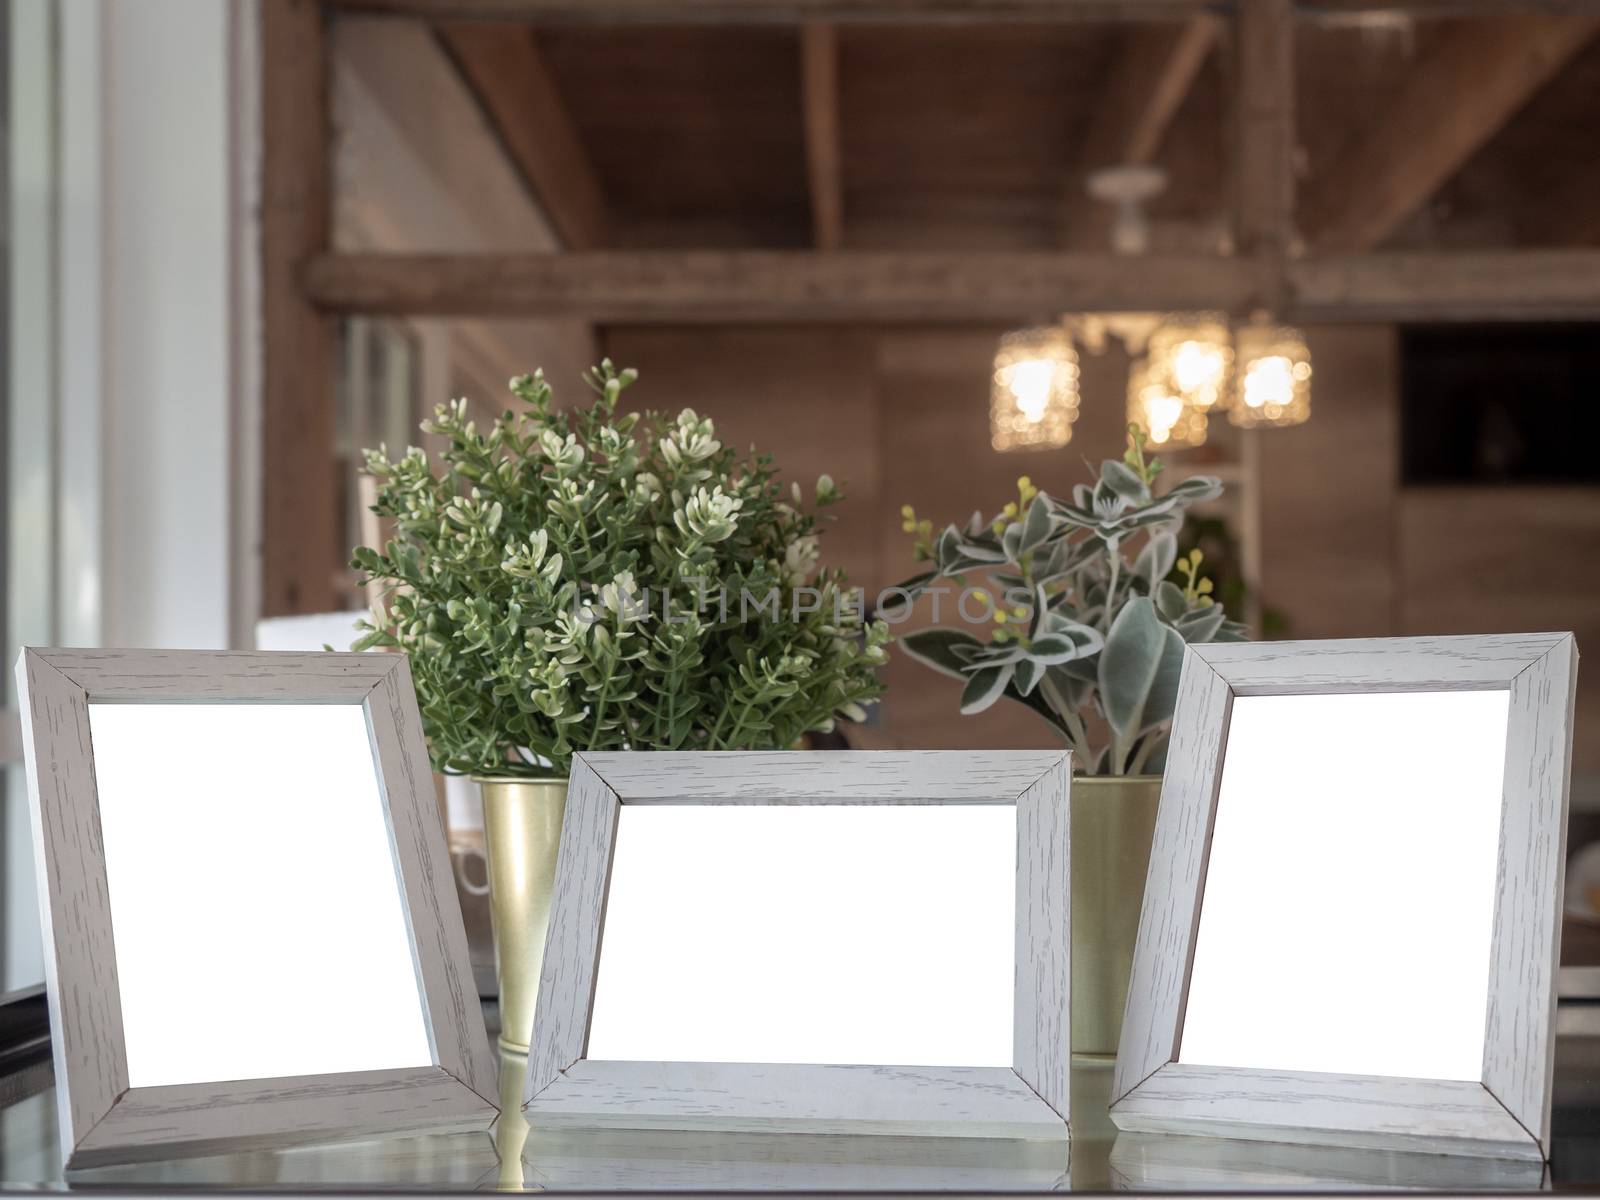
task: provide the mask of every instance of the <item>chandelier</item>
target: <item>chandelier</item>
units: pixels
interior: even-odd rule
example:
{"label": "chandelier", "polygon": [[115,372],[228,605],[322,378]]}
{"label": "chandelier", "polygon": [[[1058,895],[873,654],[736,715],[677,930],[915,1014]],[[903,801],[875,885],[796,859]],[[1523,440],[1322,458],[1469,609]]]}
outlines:
{"label": "chandelier", "polygon": [[1063,327],[1047,326],[1012,332],[1002,338],[995,357],[991,389],[990,412],[991,444],[996,451],[1060,448],[1070,442],[1079,407],[1079,359],[1072,338]]}
{"label": "chandelier", "polygon": [[1066,315],[1060,324],[1022,330],[1003,336],[996,354],[991,392],[991,442],[997,451],[1067,445],[1080,404],[1078,346],[1100,354],[1113,336],[1122,342],[1132,358],[1126,392],[1126,420],[1143,428],[1153,446],[1171,449],[1196,448],[1206,442],[1210,413],[1225,413],[1232,424],[1242,428],[1285,427],[1304,423],[1310,416],[1312,367],[1309,349],[1301,331],[1260,319],[1235,327],[1222,313],[1086,313]]}

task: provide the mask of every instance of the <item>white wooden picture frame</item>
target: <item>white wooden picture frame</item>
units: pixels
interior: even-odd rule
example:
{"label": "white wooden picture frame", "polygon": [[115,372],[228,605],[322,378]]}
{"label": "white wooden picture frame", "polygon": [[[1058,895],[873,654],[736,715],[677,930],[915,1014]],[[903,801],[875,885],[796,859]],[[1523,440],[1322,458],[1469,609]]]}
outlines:
{"label": "white wooden picture frame", "polygon": [[[1069,1111],[1069,758],[1065,752],[785,752],[585,753],[574,757],[524,1095],[526,1116],[533,1127],[697,1129],[736,1132],[858,1133],[1063,1139],[1067,1136]],[[1017,806],[1013,1061],[1010,1067],[970,1067],[707,1063],[590,1060],[587,1045],[619,812],[622,805],[930,805],[975,803]]]}
{"label": "white wooden picture frame", "polygon": [[[403,655],[371,654],[26,649],[17,662],[28,785],[32,805],[62,1152],[68,1167],[282,1146],[338,1138],[460,1127],[487,1128],[497,1115],[495,1068],[475,987],[408,664]],[[89,714],[90,703],[360,705],[363,709],[389,830],[433,1066],[130,1088]],[[329,1020],[360,1020],[360,996],[329,996]]]}
{"label": "white wooden picture frame", "polygon": [[[1193,645],[1186,650],[1112,1093],[1111,1118],[1123,1130],[1541,1160],[1549,1154],[1557,970],[1577,651],[1571,634],[1544,634]],[[1508,690],[1509,708],[1482,1073],[1478,1082],[1204,1066],[1178,1061],[1232,704],[1238,696]]]}

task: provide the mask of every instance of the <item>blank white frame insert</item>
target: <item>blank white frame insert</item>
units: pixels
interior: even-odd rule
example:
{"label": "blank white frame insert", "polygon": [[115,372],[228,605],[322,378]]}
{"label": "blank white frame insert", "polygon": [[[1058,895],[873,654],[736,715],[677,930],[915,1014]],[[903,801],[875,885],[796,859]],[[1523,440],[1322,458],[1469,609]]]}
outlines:
{"label": "blank white frame insert", "polygon": [[1241,697],[1234,699],[1178,1062],[1217,1066],[1476,1081],[1482,1073],[1509,695],[1498,690]]}
{"label": "blank white frame insert", "polygon": [[1016,810],[994,805],[864,806],[623,806],[620,813],[589,1042],[589,1057],[611,1059],[1009,1067],[1012,1056]]}
{"label": "blank white frame insert", "polygon": [[[361,705],[89,704],[130,1088],[427,1066],[433,1059],[377,770]],[[362,996],[359,1022],[329,1022],[329,998]]]}

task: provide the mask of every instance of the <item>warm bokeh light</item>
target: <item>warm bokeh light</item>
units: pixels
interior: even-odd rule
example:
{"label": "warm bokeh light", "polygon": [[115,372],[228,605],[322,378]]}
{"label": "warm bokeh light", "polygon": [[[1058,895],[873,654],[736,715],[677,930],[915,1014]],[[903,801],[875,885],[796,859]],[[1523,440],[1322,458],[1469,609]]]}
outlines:
{"label": "warm bokeh light", "polygon": [[1151,335],[1148,350],[1152,369],[1167,379],[1180,398],[1193,408],[1203,412],[1226,400],[1233,357],[1232,341],[1226,319],[1215,314],[1179,315],[1166,319]]}
{"label": "warm bokeh light", "polygon": [[991,396],[991,443],[997,451],[1058,448],[1069,443],[1079,407],[1079,369],[1077,353],[1068,334],[1058,327],[1042,327],[1013,332],[1002,338],[995,357]]}
{"label": "warm bokeh light", "polygon": [[1239,367],[1237,387],[1238,397],[1230,413],[1230,420],[1241,427],[1290,426],[1304,423],[1310,416],[1312,367],[1309,350],[1301,333],[1290,327],[1253,325],[1241,328],[1237,336]]}
{"label": "warm bokeh light", "polygon": [[1206,441],[1207,416],[1205,411],[1185,401],[1157,366],[1148,359],[1140,359],[1130,367],[1127,403],[1127,419],[1145,429],[1152,447],[1176,449],[1200,446]]}

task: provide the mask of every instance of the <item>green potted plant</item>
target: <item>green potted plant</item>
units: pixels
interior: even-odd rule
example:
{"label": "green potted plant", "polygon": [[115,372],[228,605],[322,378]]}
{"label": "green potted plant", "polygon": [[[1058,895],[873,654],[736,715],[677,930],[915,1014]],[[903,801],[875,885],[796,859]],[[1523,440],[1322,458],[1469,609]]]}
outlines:
{"label": "green potted plant", "polygon": [[654,412],[619,414],[618,399],[636,375],[603,362],[586,379],[597,395],[587,406],[557,412],[542,373],[510,382],[519,403],[481,430],[467,417],[465,400],[440,407],[422,429],[445,440],[438,468],[415,447],[394,462],[383,449],[367,454],[366,469],[379,483],[374,511],[394,522],[387,546],[357,548],[353,565],[388,588],[384,610],[374,614],[356,648],[391,647],[408,652],[435,769],[473,775],[482,786],[505,1048],[526,1052],[569,765],[578,750],[702,750],[784,748],[840,719],[859,720],[881,691],[876,669],[886,660],[887,626],[865,620],[838,571],[819,569],[820,511],[841,497],[830,478],[821,477],[808,507],[798,485],[781,488],[770,456],[744,456],[719,442],[712,422],[687,409],[672,418]]}
{"label": "green potted plant", "polygon": [[935,536],[932,524],[906,507],[904,528],[916,538],[914,555],[931,569],[902,585],[911,601],[949,579],[963,586],[980,573],[1001,596],[985,591],[987,620],[983,627],[932,627],[903,635],[900,643],[909,655],[962,682],[961,710],[976,714],[1005,698],[1034,712],[1072,752],[1080,774],[1073,780],[1073,1041],[1079,1053],[1115,1053],[1184,644],[1246,639],[1247,629],[1224,613],[1196,549],[1180,558],[1177,538],[1189,506],[1221,494],[1217,479],[1194,476],[1162,492],[1156,486],[1163,464],[1145,455],[1145,434],[1132,424],[1125,458],[1105,461],[1094,484],[1079,484],[1068,501],[1039,492],[1024,476],[1017,497],[990,520],[976,513],[965,526],[951,525]]}

